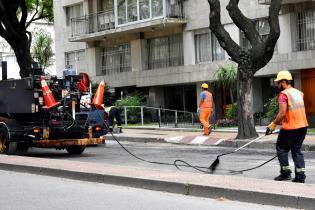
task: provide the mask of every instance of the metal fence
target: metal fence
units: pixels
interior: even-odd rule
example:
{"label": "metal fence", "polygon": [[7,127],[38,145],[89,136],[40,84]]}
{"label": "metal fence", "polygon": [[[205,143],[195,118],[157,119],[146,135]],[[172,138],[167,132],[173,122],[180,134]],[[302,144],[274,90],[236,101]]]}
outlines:
{"label": "metal fence", "polygon": [[124,106],[121,113],[122,119],[123,124],[127,127],[134,126],[160,127],[198,127],[200,126],[198,113],[193,112],[181,111],[161,108],[142,106]]}

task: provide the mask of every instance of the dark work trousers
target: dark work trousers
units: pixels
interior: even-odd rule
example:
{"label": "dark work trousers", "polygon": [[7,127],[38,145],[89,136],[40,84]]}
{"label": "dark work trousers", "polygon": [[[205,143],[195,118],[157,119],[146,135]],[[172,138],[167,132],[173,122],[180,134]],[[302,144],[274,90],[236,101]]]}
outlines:
{"label": "dark work trousers", "polygon": [[121,118],[120,109],[116,108],[117,107],[112,107],[109,112],[109,126],[112,127],[113,127],[113,123],[114,119],[115,118],[117,122],[117,126],[120,127],[121,127]]}
{"label": "dark work trousers", "polygon": [[304,180],[305,178],[305,165],[304,156],[302,152],[301,151],[302,144],[305,138],[307,132],[307,128],[299,128],[301,129],[289,130],[280,130],[277,141],[276,146],[276,147],[278,158],[280,165],[280,170],[281,174],[290,174],[291,172],[290,168],[289,167],[288,155],[289,151],[291,151],[293,162],[294,160],[295,170],[295,175],[297,179],[301,179]]}

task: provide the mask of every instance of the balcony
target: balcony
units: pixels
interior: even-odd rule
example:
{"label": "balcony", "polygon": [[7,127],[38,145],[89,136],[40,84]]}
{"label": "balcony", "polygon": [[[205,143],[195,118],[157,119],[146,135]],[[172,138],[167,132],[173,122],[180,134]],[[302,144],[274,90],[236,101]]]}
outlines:
{"label": "balcony", "polygon": [[147,31],[156,30],[163,28],[171,27],[184,24],[188,21],[184,18],[183,5],[182,0],[145,0],[141,1],[133,0],[115,0],[115,4],[113,10],[101,12],[71,19],[71,37],[69,37],[69,41],[84,41],[99,40],[105,37],[117,36],[120,34],[125,35],[129,33],[143,32]]}
{"label": "balcony", "polygon": [[85,16],[80,17],[71,19],[71,36],[74,37],[80,36],[82,35],[94,33],[102,31],[114,29],[115,27],[115,20],[114,11],[107,11],[105,12],[101,12],[96,14],[92,14]]}
{"label": "balcony", "polygon": [[[313,0],[282,0],[282,5],[288,4],[292,4],[304,2],[310,2]],[[266,5],[270,5],[271,1],[272,0],[258,0],[258,4]]]}

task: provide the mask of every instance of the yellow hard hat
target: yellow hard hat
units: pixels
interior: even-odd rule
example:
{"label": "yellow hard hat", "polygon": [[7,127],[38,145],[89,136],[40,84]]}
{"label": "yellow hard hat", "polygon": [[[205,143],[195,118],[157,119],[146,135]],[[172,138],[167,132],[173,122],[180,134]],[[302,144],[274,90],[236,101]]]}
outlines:
{"label": "yellow hard hat", "polygon": [[208,89],[208,84],[204,83],[201,85],[201,88]]}
{"label": "yellow hard hat", "polygon": [[283,70],[284,71],[280,71],[277,75],[277,78],[273,81],[277,82],[283,80],[293,80],[292,77],[291,73],[289,71]]}

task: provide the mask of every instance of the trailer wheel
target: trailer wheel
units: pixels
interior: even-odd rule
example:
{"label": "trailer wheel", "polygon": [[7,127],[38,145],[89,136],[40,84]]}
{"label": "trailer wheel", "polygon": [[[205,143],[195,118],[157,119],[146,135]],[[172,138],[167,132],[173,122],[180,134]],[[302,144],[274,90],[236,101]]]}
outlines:
{"label": "trailer wheel", "polygon": [[71,146],[66,147],[67,152],[71,155],[77,155],[82,154],[85,149],[85,146],[75,145]]}
{"label": "trailer wheel", "polygon": [[17,146],[17,142],[10,142],[9,139],[9,132],[6,126],[0,125],[0,154],[15,155],[16,153]]}

